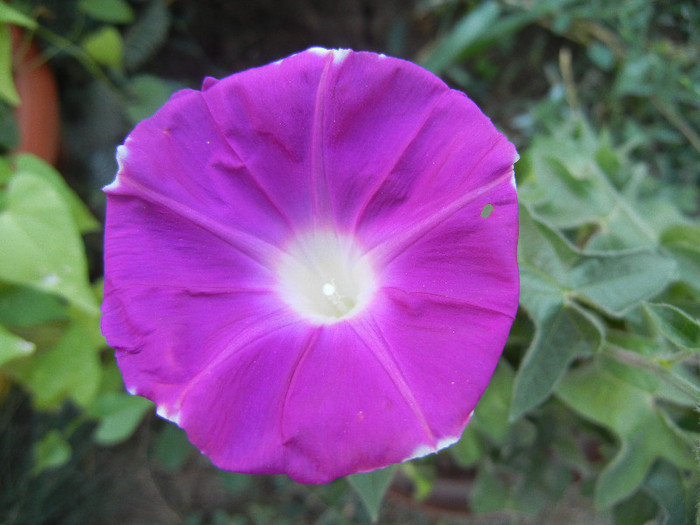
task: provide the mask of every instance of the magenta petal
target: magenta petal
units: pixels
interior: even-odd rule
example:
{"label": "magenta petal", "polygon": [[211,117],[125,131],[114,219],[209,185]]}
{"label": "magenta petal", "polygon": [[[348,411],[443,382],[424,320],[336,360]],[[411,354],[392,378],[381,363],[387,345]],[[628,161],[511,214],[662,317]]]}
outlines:
{"label": "magenta petal", "polygon": [[299,482],[322,483],[350,473],[372,470],[439,450],[458,440],[491,376],[507,337],[518,304],[517,201],[513,172],[516,150],[464,94],[449,89],[442,81],[414,64],[377,54],[314,48],[269,65],[203,84],[203,92],[185,90],[175,95],[157,114],[137,126],[117,153],[120,168],[115,182],[105,188],[108,200],[105,241],[105,289],[102,330],[115,351],[128,391],[154,400],[161,415],[184,427],[191,441],[223,469],[255,473],[286,473]]}
{"label": "magenta petal", "polygon": [[[410,389],[394,385],[394,379],[364,340],[349,323],[342,323],[329,328],[290,326],[275,331],[247,344],[245,349],[226,359],[206,373],[186,394],[178,422],[189,430],[189,438],[220,467],[245,472],[268,473],[285,472],[299,482],[330,481],[342,473],[373,470],[376,466],[406,460],[405,450],[416,450],[431,432],[425,421],[412,405]],[[227,418],[212,418],[211,413],[227,413]],[[210,407],[208,412],[201,411],[201,406]]]}

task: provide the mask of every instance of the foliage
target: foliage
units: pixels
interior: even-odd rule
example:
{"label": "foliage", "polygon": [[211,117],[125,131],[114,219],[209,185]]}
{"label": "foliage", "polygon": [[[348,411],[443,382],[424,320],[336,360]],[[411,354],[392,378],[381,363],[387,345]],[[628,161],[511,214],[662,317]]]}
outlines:
{"label": "foliage", "polygon": [[[475,98],[518,143],[522,158],[516,166],[520,201],[521,308],[500,366],[459,443],[439,455],[348,480],[358,498],[349,497],[342,482],[304,491],[305,512],[298,510],[299,489],[280,479],[265,482],[246,476],[224,475],[230,495],[250,494],[264,482],[276,486],[290,516],[313,522],[367,522],[388,512],[379,502],[392,477],[412,480],[415,500],[428,498],[447,462],[471,483],[464,496],[473,512],[504,513],[513,519],[540,515],[574,490],[605,520],[616,523],[694,523],[698,520],[700,403],[700,224],[699,218],[700,154],[700,8],[693,2],[627,0],[611,3],[603,0],[473,1],[444,0],[419,4],[412,16],[437,28],[437,36],[417,54],[417,60]],[[109,180],[92,179],[69,187],[63,175],[33,156],[5,152],[0,159],[0,393],[13,384],[27,393],[37,414],[62,414],[28,439],[32,453],[23,461],[29,488],[38,486],[37,480],[75,468],[86,442],[109,446],[130,438],[151,404],[123,393],[119,373],[99,331],[100,272],[96,188]],[[60,15],[44,17],[47,8],[42,1],[0,3],[0,95],[6,110],[18,102],[9,67],[10,39],[7,23],[21,25],[42,41],[51,64],[80,64],[108,94],[80,101],[95,119],[80,141],[107,127],[100,114],[122,123],[117,135],[156,109],[185,78],[172,82],[146,66],[163,43],[175,14],[163,1],[66,0]],[[151,459],[171,476],[182,475],[193,462],[192,450],[179,429],[165,425],[153,440]],[[262,497],[250,500],[241,514],[185,508],[180,516],[192,523],[266,523],[284,515]],[[0,398],[0,414],[9,409],[12,392]],[[12,439],[12,424],[2,417],[4,437]],[[366,506],[348,518],[345,505]],[[118,139],[106,147],[110,156]]]}

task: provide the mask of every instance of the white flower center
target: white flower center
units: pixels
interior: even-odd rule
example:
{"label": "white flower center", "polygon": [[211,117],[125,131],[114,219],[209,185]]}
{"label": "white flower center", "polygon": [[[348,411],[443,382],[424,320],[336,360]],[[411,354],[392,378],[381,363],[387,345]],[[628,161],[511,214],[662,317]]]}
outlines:
{"label": "white flower center", "polygon": [[350,238],[341,236],[333,232],[317,232],[296,238],[287,248],[278,266],[279,292],[284,301],[300,314],[318,324],[331,324],[353,316],[364,308],[369,302],[376,288],[374,274],[368,257],[364,256]]}

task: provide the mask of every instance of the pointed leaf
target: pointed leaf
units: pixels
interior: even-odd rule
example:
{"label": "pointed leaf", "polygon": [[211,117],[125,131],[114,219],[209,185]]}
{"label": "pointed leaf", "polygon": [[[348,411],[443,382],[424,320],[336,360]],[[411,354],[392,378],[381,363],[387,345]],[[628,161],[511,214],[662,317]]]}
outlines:
{"label": "pointed leaf", "polygon": [[671,252],[677,262],[679,276],[681,280],[700,291],[700,226],[696,225],[675,225],[665,229],[661,236],[661,244]]}
{"label": "pointed leaf", "polygon": [[491,439],[499,445],[503,444],[510,428],[508,417],[510,411],[515,373],[511,366],[503,359],[499,364],[488,386],[475,410],[473,420],[470,424],[475,425]]}
{"label": "pointed leaf", "polygon": [[[524,201],[531,204],[537,215],[558,228],[571,229],[586,225],[596,227],[587,243],[587,249],[612,250],[656,247],[658,235],[653,225],[643,217],[656,215],[643,215],[639,212],[635,189],[627,192],[623,181],[618,181],[623,188],[619,189],[612,184],[605,170],[615,164],[618,172],[633,173],[634,166],[623,148],[616,150],[610,147],[604,134],[597,134],[584,120],[576,120],[568,123],[551,135],[536,138],[528,152],[531,177],[520,193]],[[606,155],[600,156],[600,151],[605,151]]]}
{"label": "pointed leaf", "polygon": [[100,65],[116,68],[121,68],[123,63],[123,41],[121,35],[117,29],[111,26],[106,26],[88,35],[82,42],[82,46],[87,53]]}
{"label": "pointed leaf", "polygon": [[35,345],[10,332],[0,325],[0,366],[19,357],[22,357],[31,354],[35,349]]}
{"label": "pointed leaf", "polygon": [[36,355],[32,360],[31,366],[18,370],[17,374],[23,382],[33,392],[33,400],[36,406],[43,409],[55,408],[69,398],[79,405],[84,407],[90,404],[97,394],[101,379],[101,367],[99,351],[104,345],[96,319],[92,317],[78,317],[73,321],[57,344],[53,347]]}
{"label": "pointed leaf", "polygon": [[521,302],[536,321],[544,319],[572,297],[591,303],[610,315],[620,316],[663,290],[671,280],[675,266],[674,261],[652,250],[612,251],[592,254],[580,252],[548,225],[533,217],[525,206],[520,207],[520,241],[518,247],[521,272]]}
{"label": "pointed leaf", "polygon": [[[8,25],[0,23],[0,97],[10,104],[16,106],[20,104],[20,98],[14,84],[12,65],[12,46],[10,30]],[[4,4],[0,2],[0,9]]]}
{"label": "pointed leaf", "polygon": [[479,5],[458,22],[450,34],[439,45],[425,63],[426,69],[439,74],[455,61],[464,50],[479,40],[483,35],[489,31],[500,13],[500,8],[497,2],[490,0]]}
{"label": "pointed leaf", "polygon": [[372,521],[376,522],[384,495],[390,485],[397,468],[393,465],[386,468],[365,473],[355,474],[345,477],[348,481],[360,498]]}
{"label": "pointed leaf", "polygon": [[460,466],[464,467],[468,467],[472,465],[484,455],[484,448],[483,439],[479,434],[476,424],[472,421],[466,428],[458,442],[449,449],[451,455]]}
{"label": "pointed leaf", "polygon": [[693,508],[697,501],[695,487],[687,487],[684,482],[682,473],[676,468],[665,462],[657,462],[652,468],[644,484],[650,494],[666,512],[666,524],[670,525],[674,524],[693,523]]}
{"label": "pointed leaf", "polygon": [[700,350],[700,322],[696,319],[692,318],[682,310],[672,305],[666,304],[656,304],[650,303],[645,305],[645,308],[659,328],[661,332],[669,341],[682,348],[696,351]]}
{"label": "pointed leaf", "polygon": [[63,465],[69,461],[72,454],[71,446],[58,430],[51,430],[38,442],[34,445],[34,463],[33,474],[36,475],[47,469],[59,467]]}
{"label": "pointed leaf", "polygon": [[85,312],[94,313],[98,311],[95,299],[88,282],[84,247],[69,206],[58,192],[41,176],[31,173],[17,173],[11,179],[4,191],[4,208],[0,210],[0,236],[4,246],[0,253],[0,280],[29,286],[62,296]]}
{"label": "pointed leaf", "polygon": [[571,269],[570,280],[572,288],[576,290],[577,294],[614,316],[620,316],[663,290],[672,279],[675,266],[673,261],[651,250],[639,250],[622,252],[608,252],[599,255],[582,257],[577,265]]}
{"label": "pointed leaf", "polygon": [[576,306],[564,306],[551,316],[538,324],[536,336],[521,365],[515,382],[510,416],[512,421],[535,407],[547,398],[565,373],[569,365],[575,358],[589,356],[599,350],[603,340],[603,335],[601,330],[589,314]]}
{"label": "pointed leaf", "polygon": [[174,425],[167,425],[160,431],[155,446],[155,455],[161,465],[169,472],[173,472],[181,468],[194,449],[188,440],[185,431]]}
{"label": "pointed leaf", "polygon": [[18,10],[8,5],[4,2],[0,2],[0,23],[10,24],[24,27],[30,29],[36,29],[38,24],[35,20],[27,16]]}
{"label": "pointed leaf", "polygon": [[16,173],[23,172],[30,173],[39,176],[48,182],[70,208],[71,214],[80,232],[83,233],[91,232],[99,229],[100,224],[94,217],[88,208],[78,196],[66,183],[63,177],[55,168],[38,157],[34,155],[25,153],[21,153],[13,156],[13,161]]}
{"label": "pointed leaf", "polygon": [[521,294],[520,301],[535,322],[546,319],[555,313],[563,304],[568,292],[566,285],[568,268],[575,262],[577,256],[558,235],[555,231],[533,218],[526,206],[520,206],[519,212],[520,226],[520,236],[518,244],[518,258],[521,275]]}
{"label": "pointed leaf", "polygon": [[56,295],[45,293],[30,287],[14,285],[2,285],[0,289],[0,323],[10,327],[27,327],[52,321],[67,320],[68,316],[68,308],[63,300]]}
{"label": "pointed leaf", "polygon": [[119,392],[108,392],[99,396],[89,410],[90,416],[98,418],[99,422],[94,438],[97,443],[105,445],[113,445],[128,439],[136,429],[146,413],[154,407],[152,402],[142,397],[132,396]]}
{"label": "pointed leaf", "polygon": [[657,458],[663,458],[681,468],[690,468],[694,461],[692,438],[678,428],[655,402],[654,393],[638,386],[646,381],[642,377],[646,372],[623,366],[628,377],[622,377],[611,370],[609,362],[604,359],[598,359],[593,363],[568,374],[557,387],[557,394],[562,400],[583,416],[607,428],[616,434],[620,441],[619,453],[604,467],[595,486],[595,503],[598,508],[607,508],[631,495],[642,483],[649,468]]}

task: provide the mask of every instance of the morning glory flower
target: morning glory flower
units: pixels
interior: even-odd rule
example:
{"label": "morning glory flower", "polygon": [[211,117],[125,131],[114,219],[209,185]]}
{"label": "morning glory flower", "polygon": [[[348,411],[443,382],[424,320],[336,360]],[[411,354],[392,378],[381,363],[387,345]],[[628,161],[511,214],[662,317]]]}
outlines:
{"label": "morning glory flower", "polygon": [[128,392],[154,400],[158,414],[184,428],[190,440],[220,468],[246,473],[285,473],[298,482],[321,483],[352,473],[368,471],[435,452],[458,441],[498,362],[517,308],[519,287],[517,263],[517,199],[513,174],[516,150],[469,98],[415,64],[373,53],[313,48],[274,63],[217,80],[206,79],[201,90],[180,90],[152,117],[138,124],[117,152],[119,168],[115,181],[106,187],[105,282],[102,329],[117,358]]}

